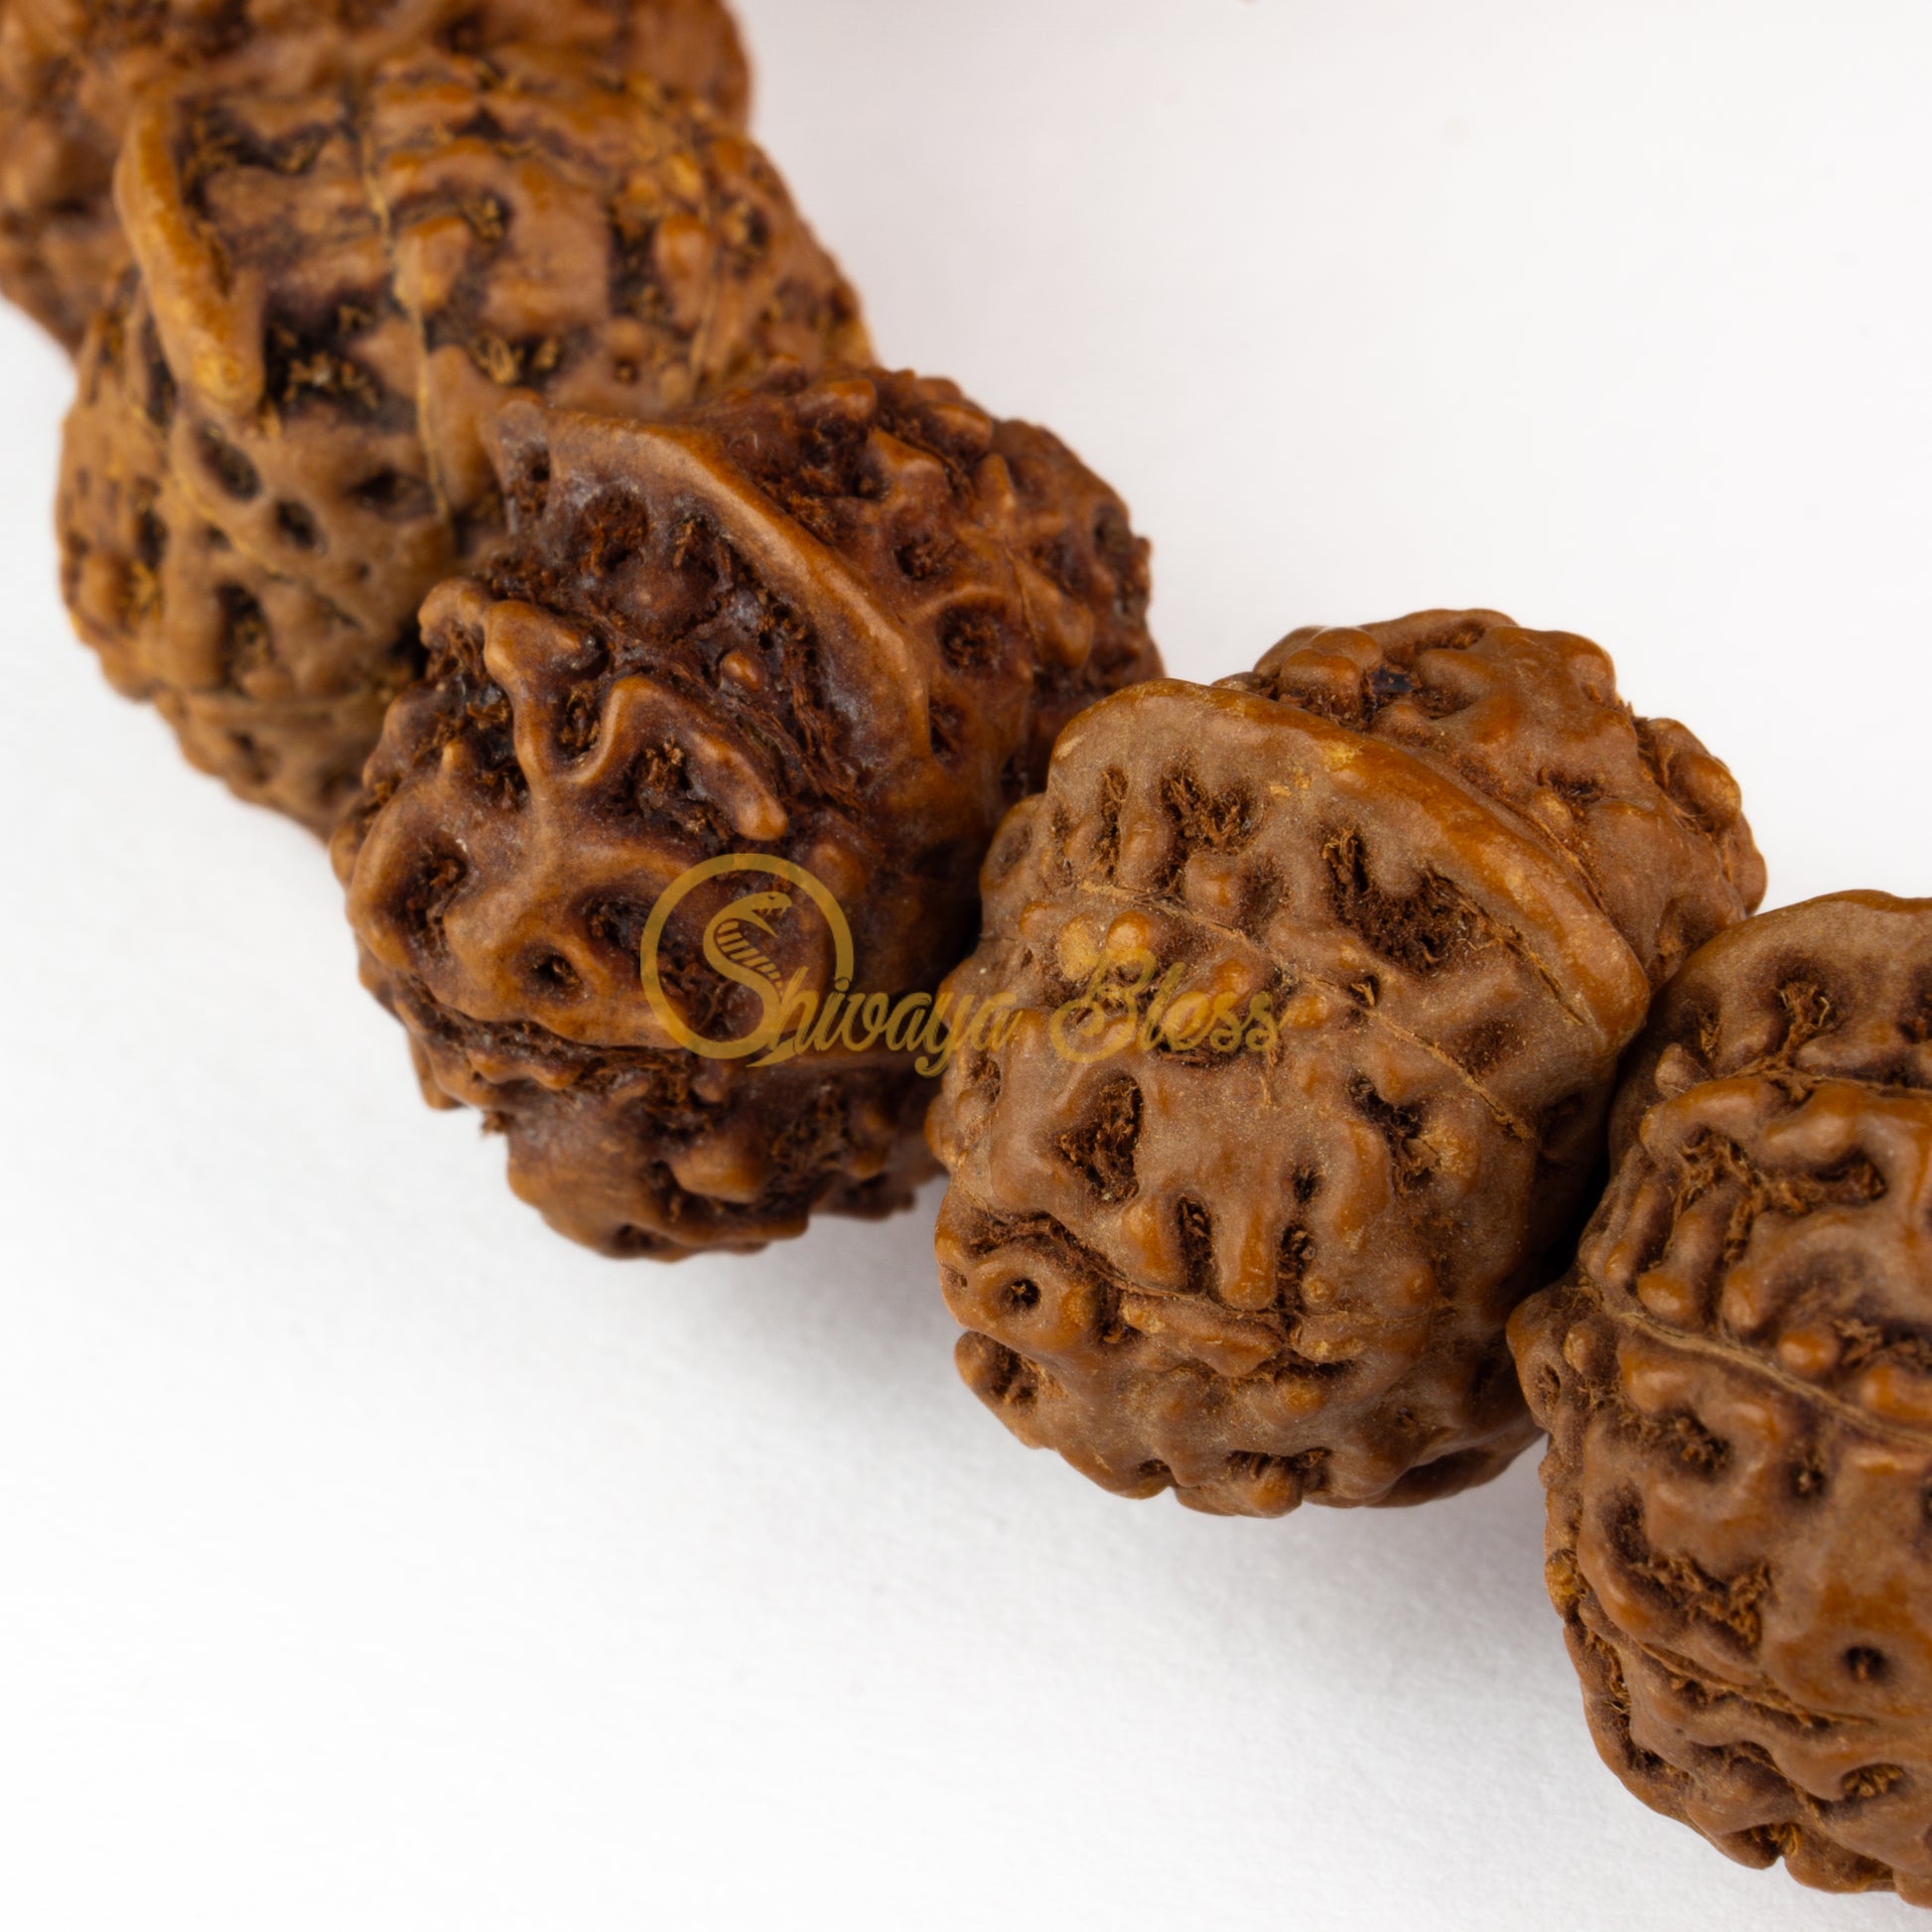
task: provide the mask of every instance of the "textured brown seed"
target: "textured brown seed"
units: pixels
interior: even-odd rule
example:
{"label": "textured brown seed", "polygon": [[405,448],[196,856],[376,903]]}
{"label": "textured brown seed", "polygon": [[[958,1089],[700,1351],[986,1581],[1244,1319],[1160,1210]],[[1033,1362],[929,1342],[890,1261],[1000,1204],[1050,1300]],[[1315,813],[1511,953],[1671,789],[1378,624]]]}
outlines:
{"label": "textured brown seed", "polygon": [[809,366],[868,353],[854,296],[800,220],[767,161],[709,110],[610,76],[572,57],[502,48],[487,61],[428,52],[389,64],[365,87],[289,96],[184,93],[141,110],[120,160],[119,193],[140,274],[90,332],[67,437],[59,505],[65,587],[74,621],[118,689],[161,706],[193,760],[237,791],[328,831],[353,791],[388,701],[421,667],[417,608],[440,578],[483,562],[504,533],[502,507],[483,443],[488,422],[518,388],[573,407],[652,417],[789,356]]}
{"label": "textured brown seed", "polygon": [[1095,707],[1061,737],[1045,791],[1009,815],[984,870],[985,937],[949,986],[977,1000],[1010,993],[1016,1015],[950,1067],[929,1135],[953,1181],[939,1219],[938,1258],[966,1381],[1025,1443],[1052,1448],[1106,1488],[1225,1513],[1280,1514],[1305,1499],[1340,1504],[1417,1502],[1494,1475],[1532,1437],[1504,1344],[1504,1320],[1574,1222],[1600,1137],[1618,1053],[1640,1027],[1653,989],[1692,947],[1754,905],[1764,879],[1729,776],[1681,727],[1632,717],[1597,646],[1476,611],[1291,635],[1250,674],[1214,688],[1156,682]]}
{"label": "textured brown seed", "polygon": [[1637,1795],[1752,1866],[1783,1860],[1794,1878],[1828,1890],[1894,1888],[1914,1904],[1932,1902],[1932,901],[1854,892],[1772,913],[1725,932],[1698,953],[1665,993],[1630,1063],[1611,1118],[1612,1180],[1567,1280],[1529,1300],[1511,1319],[1510,1338],[1536,1420],[1549,1430],[1547,1570],[1601,1755]]}
{"label": "textured brown seed", "polygon": [[181,83],[289,93],[366,76],[387,60],[422,47],[475,53],[523,38],[599,60],[613,69],[708,99],[727,120],[742,125],[750,91],[746,61],[733,23],[721,0],[232,0],[216,7],[201,0],[0,0],[0,290],[74,348],[129,260],[110,199],[111,174],[121,138],[145,89]]}
{"label": "textured brown seed", "polygon": [[[483,581],[447,583],[424,609],[430,673],[391,708],[362,800],[335,841],[368,985],[407,1027],[431,1103],[476,1105],[509,1136],[511,1183],[567,1235],[618,1256],[749,1247],[799,1231],[814,1208],[874,1214],[902,1204],[930,1164],[919,1133],[931,1087],[898,1037],[875,1035],[891,1007],[930,991],[973,942],[979,862],[1003,810],[1039,781],[1054,735],[1084,703],[1160,668],[1145,622],[1148,560],[1119,500],[1046,432],[986,416],[948,383],[875,371],[791,372],[649,427],[514,405],[494,425],[513,541]],[[658,897],[693,865],[737,853],[802,866],[840,901],[852,929],[854,987],[833,1050],[760,1067],[683,1048],[639,990],[641,936]],[[684,1024],[709,1040],[749,1037],[777,986],[834,992],[830,922],[781,879],[743,875],[712,880],[680,907],[660,950],[664,983]],[[728,936],[725,915],[748,894],[753,919]]]}

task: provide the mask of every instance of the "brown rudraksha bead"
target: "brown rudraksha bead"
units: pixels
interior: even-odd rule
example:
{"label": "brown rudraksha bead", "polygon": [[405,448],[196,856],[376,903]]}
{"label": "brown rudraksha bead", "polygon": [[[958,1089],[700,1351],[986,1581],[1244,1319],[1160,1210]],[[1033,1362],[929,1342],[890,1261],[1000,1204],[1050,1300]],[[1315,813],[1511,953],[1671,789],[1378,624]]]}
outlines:
{"label": "brown rudraksha bead", "polygon": [[600,61],[614,69],[705,98],[728,120],[742,125],[750,91],[745,56],[723,0],[231,0],[217,6],[199,0],[0,0],[0,293],[24,307],[69,347],[75,347],[129,261],[110,194],[119,143],[143,92],[180,83],[291,94],[366,76],[389,59],[426,47],[478,53],[523,38]]}
{"label": "brown rudraksha bead", "polygon": [[437,581],[485,561],[504,525],[483,432],[513,390],[620,415],[657,416],[787,357],[809,366],[868,353],[855,300],[758,150],[707,108],[562,55],[508,47],[484,60],[430,52],[397,60],[362,87],[290,95],[177,93],[136,114],[120,159],[119,195],[139,272],[90,332],[65,451],[59,509],[66,593],[76,623],[120,691],[158,703],[193,760],[237,791],[328,831],[353,792],[388,701],[421,667],[416,612]]}
{"label": "brown rudraksha bead", "polygon": [[1886,1888],[1932,1906],[1932,904],[1852,892],[1770,913],[1720,935],[1693,958],[1661,998],[1611,1114],[1612,1180],[1568,1277],[1516,1311],[1509,1333],[1535,1420],[1549,1430],[1547,1571],[1600,1753],[1635,1794],[1749,1865],[1784,1863],[1799,1881],[1833,1891]]}
{"label": "brown rudraksha bead", "polygon": [[1764,880],[1729,773],[1678,725],[1636,719],[1616,695],[1610,659],[1583,637],[1523,630],[1493,612],[1437,613],[1382,625],[1293,633],[1250,674],[1213,688],[1155,682],[1095,707],[1061,738],[1045,791],[1009,815],[984,870],[985,935],[948,990],[980,1011],[930,1118],[931,1145],[951,1174],[936,1245],[965,1380],[1026,1444],[1049,1447],[1106,1488],[1223,1513],[1279,1514],[1308,1499],[1337,1505],[1418,1502],[1490,1477],[1532,1439],[1503,1336],[1509,1310],[1551,1275],[1547,1257],[1576,1224],[1621,1050],[1641,1027],[1653,988],[1687,950],[1754,905]]}
{"label": "brown rudraksha bead", "polygon": [[[486,578],[443,585],[424,609],[430,673],[396,703],[335,850],[370,988],[408,1029],[427,1097],[478,1106],[509,1139],[511,1184],[565,1234],[615,1256],[748,1248],[801,1231],[811,1211],[888,1212],[930,1168],[920,1128],[932,1087],[903,1024],[881,1035],[889,1008],[911,1002],[936,1047],[944,1031],[917,1007],[973,943],[979,862],[1005,808],[1039,782],[1055,734],[1088,701],[1160,668],[1145,622],[1148,560],[1119,499],[1043,430],[991,418],[944,382],[860,370],[782,374],[654,426],[514,406],[494,426],[513,541]],[[759,1064],[691,1051],[639,987],[642,954],[658,959],[673,1018],[707,1041],[752,1039],[779,987],[852,998],[829,1049]],[[659,898],[693,867],[739,855],[751,865],[693,892],[654,953],[644,939]],[[829,917],[769,873],[797,866],[843,908],[852,956],[841,976]],[[728,939],[721,922],[750,891],[754,922]]]}

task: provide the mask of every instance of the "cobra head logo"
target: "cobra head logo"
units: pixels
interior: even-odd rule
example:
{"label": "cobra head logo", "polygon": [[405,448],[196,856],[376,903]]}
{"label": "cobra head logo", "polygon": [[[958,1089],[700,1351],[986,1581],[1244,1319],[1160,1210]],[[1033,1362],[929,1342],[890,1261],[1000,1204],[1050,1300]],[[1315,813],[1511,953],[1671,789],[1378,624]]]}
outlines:
{"label": "cobra head logo", "polygon": [[[794,914],[801,897],[823,917],[833,939],[834,981],[850,986],[855,970],[851,927],[833,893],[812,874],[787,860],[759,854],[730,854],[708,860],[682,874],[658,898],[643,934],[640,952],[641,983],[655,1017],[677,1044],[703,1057],[731,1061],[764,1053],[764,1064],[791,1057],[791,1049],[778,1046],[788,994],[792,994],[770,954],[780,923]],[[791,890],[765,886],[731,899],[708,920],[702,936],[702,957],[723,980],[752,992],[759,1003],[759,1020],[752,1031],[735,1039],[717,1040],[696,1033],[672,1001],[660,974],[659,953],[670,919],[692,892],[712,880],[736,875],[764,876]]]}

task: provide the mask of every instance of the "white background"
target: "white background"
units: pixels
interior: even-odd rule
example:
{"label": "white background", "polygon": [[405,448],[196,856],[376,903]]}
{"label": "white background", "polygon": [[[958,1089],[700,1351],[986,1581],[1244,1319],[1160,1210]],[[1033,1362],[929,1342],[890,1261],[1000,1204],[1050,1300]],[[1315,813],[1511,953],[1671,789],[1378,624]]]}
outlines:
{"label": "white background", "polygon": [[[506,1193],[500,1145],[417,1102],[399,1037],[362,993],[321,850],[184,769],[156,719],[111,697],[59,610],[48,511],[68,370],[28,325],[0,319],[0,549],[7,605],[0,1284],[0,1924],[40,1928],[1059,1928],[1882,1927],[1915,1918],[1890,1898],[1830,1900],[1740,1868],[1639,1806],[1594,1759],[1541,1574],[1534,1456],[1489,1489],[1424,1510],[1228,1523],[1112,1499],[1010,1442],[955,1382],[927,1240],[935,1196],[884,1229],[832,1222],[760,1259],[624,1267],[570,1250]],[[1207,678],[1242,667],[1287,627],[1478,601],[1608,644],[1639,709],[1681,716],[1737,769],[1781,901],[1854,885],[1932,893],[1925,839],[1932,201],[1932,10],[1916,5],[1235,0],[743,0],[759,68],[759,128],[862,288],[886,358],[954,375],[991,407],[1050,422],[1121,487],[1157,544],[1157,628],[1174,670]]]}

